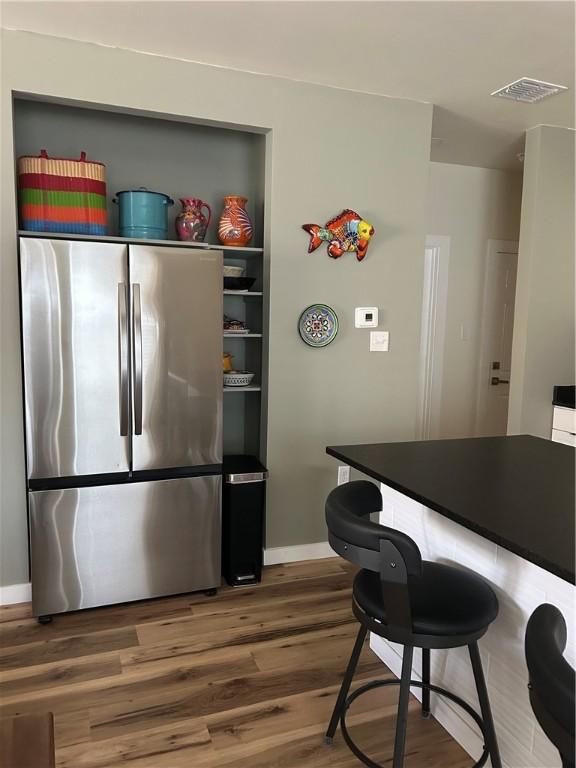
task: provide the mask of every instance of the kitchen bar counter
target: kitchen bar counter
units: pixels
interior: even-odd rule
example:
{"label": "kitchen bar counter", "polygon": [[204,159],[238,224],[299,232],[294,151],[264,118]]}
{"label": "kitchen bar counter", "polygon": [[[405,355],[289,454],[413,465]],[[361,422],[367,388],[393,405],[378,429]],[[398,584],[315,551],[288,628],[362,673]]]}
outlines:
{"label": "kitchen bar counter", "polygon": [[[536,722],[529,703],[523,637],[530,614],[540,604],[546,602],[556,605],[566,618],[568,629],[567,659],[575,665],[574,514],[574,448],[531,436],[504,437],[329,447],[326,452],[342,462],[381,482],[383,505],[379,522],[407,533],[419,545],[423,558],[475,571],[491,584],[499,599],[499,616],[479,642],[504,768],[544,766],[554,768],[560,765],[558,755]],[[432,652],[432,682],[453,691],[478,709],[474,684],[465,649]],[[475,727],[450,703],[432,696],[432,713],[476,760],[481,754],[482,741]],[[398,677],[401,667],[400,647],[372,635],[371,648]],[[412,678],[420,679],[420,656],[417,652]]]}
{"label": "kitchen bar counter", "polygon": [[532,436],[499,437],[327,447],[327,453],[392,488],[421,503],[504,548],[570,582],[575,583],[574,555],[575,522],[575,450],[567,446]]}

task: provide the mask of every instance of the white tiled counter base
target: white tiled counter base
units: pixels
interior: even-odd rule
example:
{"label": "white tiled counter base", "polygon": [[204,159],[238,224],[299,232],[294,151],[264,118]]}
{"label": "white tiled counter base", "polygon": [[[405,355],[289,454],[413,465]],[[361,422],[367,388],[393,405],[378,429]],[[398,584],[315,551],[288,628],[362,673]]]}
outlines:
{"label": "white tiled counter base", "polygon": [[[566,657],[574,666],[574,604],[575,590],[572,585],[455,523],[402,494],[382,484],[383,510],[380,517],[381,523],[405,532],[414,539],[420,548],[423,558],[473,570],[488,580],[496,592],[500,605],[499,616],[479,643],[503,764],[507,768],[559,768],[562,761],[536,722],[530,706],[527,687],[527,672],[524,655],[524,637],[527,621],[533,610],[543,602],[553,603],[561,610],[568,624],[568,646]],[[447,651],[432,651],[431,681],[455,693],[479,710],[467,648]],[[474,759],[478,759],[482,750],[482,740],[476,728],[456,706],[431,694],[432,713]],[[371,647],[396,675],[400,676],[402,647],[371,635]],[[421,656],[416,651],[413,678],[420,680]],[[542,515],[553,514],[553,510],[542,510]],[[413,693],[420,699],[420,690],[413,689]]]}

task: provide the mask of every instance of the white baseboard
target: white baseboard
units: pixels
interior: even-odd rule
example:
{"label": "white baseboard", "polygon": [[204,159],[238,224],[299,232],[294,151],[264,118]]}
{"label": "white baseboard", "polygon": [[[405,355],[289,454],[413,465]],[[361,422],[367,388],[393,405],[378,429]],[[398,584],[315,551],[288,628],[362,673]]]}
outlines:
{"label": "white baseboard", "polygon": [[[264,565],[272,565],[306,560],[330,558],[336,556],[328,542],[317,542],[319,543],[264,549]],[[7,605],[31,601],[31,583],[24,583],[0,587],[0,605]]]}
{"label": "white baseboard", "polygon": [[284,547],[270,548],[264,550],[264,565],[272,565],[314,559],[321,559],[335,557],[336,553],[333,551],[328,542],[319,542],[317,543]]}
{"label": "white baseboard", "polygon": [[[327,542],[317,542],[319,543],[265,549],[264,554],[264,565],[271,565],[315,559],[335,557],[335,553]],[[8,605],[31,601],[31,583],[24,583],[0,587],[0,605]]]}
{"label": "white baseboard", "polygon": [[17,584],[0,587],[0,605],[8,605],[27,602],[31,601],[31,583],[24,583],[22,584]]}

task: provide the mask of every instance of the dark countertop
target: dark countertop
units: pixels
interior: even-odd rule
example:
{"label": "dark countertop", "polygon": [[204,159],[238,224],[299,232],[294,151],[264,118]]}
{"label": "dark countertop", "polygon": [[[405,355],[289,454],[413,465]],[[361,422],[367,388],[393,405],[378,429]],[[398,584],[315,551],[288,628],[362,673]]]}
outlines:
{"label": "dark countertop", "polygon": [[569,582],[575,583],[574,550],[575,524],[575,448],[532,436],[497,437],[337,446],[326,448],[328,454],[434,510],[491,541]]}
{"label": "dark countertop", "polygon": [[555,386],[553,390],[553,405],[575,409],[576,407],[576,386],[571,385],[569,386]]}

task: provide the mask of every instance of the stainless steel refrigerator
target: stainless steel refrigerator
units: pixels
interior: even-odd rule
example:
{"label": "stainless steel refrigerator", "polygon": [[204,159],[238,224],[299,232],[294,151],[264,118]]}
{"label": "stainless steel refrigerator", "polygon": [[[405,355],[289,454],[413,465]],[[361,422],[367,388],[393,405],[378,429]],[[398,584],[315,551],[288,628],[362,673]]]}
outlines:
{"label": "stainless steel refrigerator", "polygon": [[217,588],[220,583],[222,420],[222,253],[215,251],[175,247],[22,237],[20,241],[21,307],[30,552],[33,613],[40,617],[73,610],[176,593]]}

